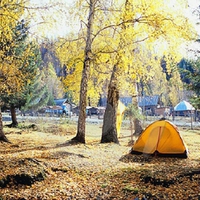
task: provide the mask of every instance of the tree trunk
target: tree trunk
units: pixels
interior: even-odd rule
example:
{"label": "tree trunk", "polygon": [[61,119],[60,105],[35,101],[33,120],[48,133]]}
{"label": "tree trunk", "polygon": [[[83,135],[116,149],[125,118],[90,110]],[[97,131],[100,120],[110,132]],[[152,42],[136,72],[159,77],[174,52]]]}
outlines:
{"label": "tree trunk", "polygon": [[77,134],[72,140],[77,142],[84,143],[85,143],[85,129],[86,113],[87,95],[88,79],[90,71],[90,64],[92,57],[92,53],[91,49],[92,43],[92,38],[93,26],[95,5],[96,1],[94,0],[90,0],[90,7],[88,19],[87,30],[87,37],[85,51],[85,56],[83,69],[82,73],[82,77],[80,89],[80,94],[79,109],[80,109],[78,121]]}
{"label": "tree trunk", "polygon": [[116,76],[117,66],[115,65],[112,73],[110,83],[108,87],[108,91],[107,104],[104,116],[103,124],[102,133],[101,143],[108,143],[110,142],[119,143],[117,136],[116,121],[116,116],[118,105],[119,96],[119,92],[117,87],[116,85],[117,81],[116,80]]}
{"label": "tree trunk", "polygon": [[12,122],[10,126],[13,127],[17,127],[18,123],[17,121],[16,114],[15,107],[11,105],[10,109],[11,113],[11,116]]}
{"label": "tree trunk", "polygon": [[1,107],[0,109],[0,141],[6,142],[10,142],[9,141],[5,135],[3,131],[3,125],[2,118]]}
{"label": "tree trunk", "polygon": [[[104,116],[103,126],[102,133],[101,143],[102,143],[110,142],[119,143],[117,135],[117,127],[116,129],[117,121],[117,113],[119,97],[118,79],[117,77],[123,72],[121,70],[120,72],[120,67],[118,66],[121,61],[121,57],[120,53],[117,53],[116,58],[115,56],[116,63],[113,68],[109,86],[108,85],[108,90],[107,105]],[[118,45],[119,50],[120,49],[124,49],[126,45],[126,42],[122,36]],[[126,10],[128,11],[129,7],[129,0],[127,0],[125,3]],[[126,26],[125,23],[122,23],[122,30],[126,30]],[[127,17],[125,15],[122,20],[123,20]],[[123,50],[124,52],[126,51],[124,50]]]}
{"label": "tree trunk", "polygon": [[[143,129],[141,123],[141,122],[138,118],[134,118],[134,127],[135,131],[134,131],[133,135],[138,136],[142,133]],[[132,99],[133,105],[136,107],[138,107],[138,103],[137,96],[139,94],[137,94],[133,96]],[[137,90],[137,84],[136,86],[136,92]]]}
{"label": "tree trunk", "polygon": [[131,115],[129,118],[130,123],[131,137],[131,142],[133,142],[133,117]]}
{"label": "tree trunk", "polygon": [[86,113],[87,95],[87,86],[89,71],[90,66],[89,65],[89,60],[86,60],[84,63],[84,69],[82,75],[81,87],[80,92],[80,101],[79,108],[80,110],[78,120],[78,124],[77,133],[75,137],[71,140],[77,141],[75,142],[85,143],[85,129]]}
{"label": "tree trunk", "polygon": [[142,133],[143,129],[141,125],[141,121],[139,119],[135,118],[134,121],[135,132],[134,133],[135,136],[138,136]]}

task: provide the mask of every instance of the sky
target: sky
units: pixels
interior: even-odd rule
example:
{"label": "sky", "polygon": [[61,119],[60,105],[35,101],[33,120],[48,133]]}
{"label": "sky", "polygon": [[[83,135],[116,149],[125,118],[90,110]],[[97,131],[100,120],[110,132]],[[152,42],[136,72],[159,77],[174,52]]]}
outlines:
{"label": "sky", "polygon": [[[51,3],[55,5],[62,4],[62,10],[59,8],[55,6],[54,7],[47,10],[42,9],[37,11],[37,17],[32,17],[36,19],[37,23],[36,24],[39,22],[40,24],[36,27],[34,27],[33,32],[39,30],[39,32],[44,32],[44,34],[48,34],[49,37],[62,36],[66,35],[64,34],[70,31],[68,27],[72,26],[76,27],[78,26],[77,22],[72,21],[74,20],[69,20],[70,18],[70,8],[74,3],[75,0],[30,0],[30,1],[32,5],[41,6],[49,5],[49,3]],[[187,15],[195,21],[195,17],[191,15],[190,11],[195,9],[197,5],[200,5],[200,0],[188,0],[188,5],[189,7]],[[44,18],[48,22],[44,23],[40,23],[40,22],[44,21]],[[200,34],[200,27],[198,27],[198,31]],[[167,0],[168,3],[171,0]]]}
{"label": "sky", "polygon": [[[44,36],[50,38],[50,39],[54,39],[58,37],[65,37],[65,35],[74,30],[78,31],[79,27],[79,22],[77,22],[72,19],[70,19],[71,15],[70,12],[74,3],[75,0],[30,0],[32,5],[39,6],[47,6],[51,3],[55,5],[51,8],[47,9],[41,9],[37,11],[37,14],[33,15],[32,22],[32,26],[30,30],[32,32],[32,36],[34,37],[38,37],[39,39],[43,40]],[[196,5],[200,5],[200,0],[188,0],[188,9],[185,13],[185,15],[192,19],[192,21],[195,25],[196,21],[197,17],[196,17],[190,13],[198,6]],[[175,1],[173,0],[167,0],[168,5],[173,5]],[[189,48],[197,48],[197,47],[196,43],[192,43]],[[195,27],[200,36],[200,25]],[[58,4],[62,4],[62,6],[58,7]]]}
{"label": "sky", "polygon": [[[73,20],[69,20],[70,18],[70,9],[73,4],[74,1],[72,0],[30,0],[31,4],[35,7],[39,7],[42,9],[37,9],[37,11],[33,9],[33,12],[35,12],[32,16],[31,23],[32,25],[30,30],[33,35],[37,36],[42,38],[42,37],[46,36],[53,39],[60,36],[60,37],[64,37],[66,34],[70,32],[71,27],[76,26],[78,25],[76,24],[75,24]],[[53,6],[49,8],[47,8],[51,3]]]}
{"label": "sky", "polygon": [[[196,50],[200,51],[200,47],[199,43],[195,42],[191,42],[189,46],[188,47],[189,51],[188,54],[188,58],[193,58],[195,59],[199,57],[199,55],[196,56],[194,52],[198,51]],[[198,34],[200,38],[200,25],[196,25],[197,20],[199,22],[200,22],[200,18],[197,17],[200,17],[200,14],[199,16],[193,15],[190,13],[188,15],[192,20],[195,25],[197,33],[198,33]],[[198,4],[200,7],[200,0],[189,0],[189,9],[190,7],[189,11],[193,12],[194,10],[197,6]]]}

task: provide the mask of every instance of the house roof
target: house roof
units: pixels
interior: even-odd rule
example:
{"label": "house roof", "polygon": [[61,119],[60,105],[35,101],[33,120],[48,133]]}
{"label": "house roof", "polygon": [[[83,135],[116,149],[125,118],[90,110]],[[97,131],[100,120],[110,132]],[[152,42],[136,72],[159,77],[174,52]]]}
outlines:
{"label": "house roof", "polygon": [[[159,102],[159,97],[161,96],[157,95],[153,95],[155,96],[148,96],[142,97],[138,97],[138,105],[139,107],[148,106],[157,106]],[[128,96],[130,97],[120,97],[120,101],[126,106],[127,106],[132,103],[132,97]],[[106,106],[107,102],[107,99],[106,98],[102,98],[102,105],[105,106]]]}
{"label": "house roof", "polygon": [[132,97],[120,97],[120,101],[126,106],[127,106],[132,103]]}
{"label": "house roof", "polygon": [[57,106],[61,106],[66,103],[68,103],[67,99],[54,99],[54,101]]}
{"label": "house roof", "polygon": [[[120,97],[119,100],[126,106],[127,106],[132,103],[132,97]],[[106,107],[107,103],[107,98],[105,97],[103,98],[101,98],[101,105],[102,107]]]}
{"label": "house roof", "polygon": [[155,95],[153,96],[149,96],[139,97],[138,100],[139,107],[148,106],[154,106],[158,105],[159,99],[159,95]]}

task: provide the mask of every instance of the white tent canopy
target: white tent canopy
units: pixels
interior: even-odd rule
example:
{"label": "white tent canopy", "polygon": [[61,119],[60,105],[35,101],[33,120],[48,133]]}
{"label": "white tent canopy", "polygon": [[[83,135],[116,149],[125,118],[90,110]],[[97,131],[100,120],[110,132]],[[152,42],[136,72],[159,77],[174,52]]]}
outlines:
{"label": "white tent canopy", "polygon": [[182,100],[184,101],[182,101],[179,103],[174,107],[174,111],[188,111],[195,110],[195,109],[189,102]]}

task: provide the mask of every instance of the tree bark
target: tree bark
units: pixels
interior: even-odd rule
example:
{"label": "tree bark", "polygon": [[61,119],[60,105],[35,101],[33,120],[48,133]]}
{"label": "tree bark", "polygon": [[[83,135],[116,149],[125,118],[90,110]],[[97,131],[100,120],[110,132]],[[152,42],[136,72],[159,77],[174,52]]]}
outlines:
{"label": "tree bark", "polygon": [[84,143],[85,143],[85,129],[86,113],[87,95],[87,86],[89,71],[90,66],[89,65],[89,60],[86,60],[84,63],[84,69],[82,75],[81,85],[80,94],[80,99],[79,108],[80,110],[78,120],[77,134],[76,135],[72,140],[77,142]]}
{"label": "tree bark", "polygon": [[139,119],[135,118],[134,121],[135,132],[134,133],[135,136],[138,136],[142,133],[143,129],[141,125],[141,121]]}
{"label": "tree bark", "polygon": [[15,107],[11,105],[10,109],[11,113],[12,124],[9,126],[13,127],[17,127],[18,123],[17,121],[16,114]]}
{"label": "tree bark", "polygon": [[118,106],[119,94],[118,87],[117,89],[116,82],[117,84],[116,76],[117,66],[115,65],[111,76],[110,83],[108,87],[108,91],[107,104],[104,116],[103,124],[102,133],[101,143],[106,143],[113,142],[118,144],[119,142],[117,137],[116,120],[116,115]]}
{"label": "tree bark", "polygon": [[83,143],[85,143],[85,129],[86,113],[87,95],[88,79],[90,71],[90,64],[92,57],[92,53],[91,49],[92,43],[92,38],[93,26],[95,5],[96,1],[94,0],[90,0],[90,7],[88,19],[87,30],[87,37],[85,51],[85,56],[83,69],[82,73],[82,77],[80,89],[80,96],[79,109],[80,109],[78,121],[77,133],[75,137],[71,140],[78,142]]}
{"label": "tree bark", "polygon": [[[117,77],[123,72],[121,70],[120,72],[120,67],[119,63],[121,62],[121,58],[120,51],[119,52],[115,58],[116,62],[116,64],[114,65],[111,77],[109,86],[108,87],[108,92],[107,103],[106,112],[105,110],[103,125],[101,143],[111,142],[118,143],[119,143],[117,135],[117,130],[116,126],[117,122],[117,112],[119,97],[118,79]],[[122,38],[121,36],[118,46],[119,50],[122,49],[124,49],[126,45],[126,41],[123,36]],[[129,0],[126,0],[125,4],[125,8],[128,12],[129,6]],[[122,23],[122,32],[126,30],[126,26],[125,23]],[[126,16],[124,16],[122,20],[125,20]]]}
{"label": "tree bark", "polygon": [[7,142],[9,142],[10,143],[6,136],[5,135],[3,131],[3,124],[2,120],[3,122],[2,118],[1,107],[0,110],[0,141]]}
{"label": "tree bark", "polygon": [[[134,131],[133,135],[138,136],[142,133],[143,129],[141,123],[141,122],[138,118],[134,118],[134,127],[135,131]],[[135,107],[138,107],[138,103],[137,96],[139,94],[136,94],[136,95],[132,97],[132,102]],[[137,90],[137,84],[136,86],[136,92]]]}
{"label": "tree bark", "polygon": [[131,137],[131,142],[133,142],[133,116],[130,116],[129,119],[130,123]]}

